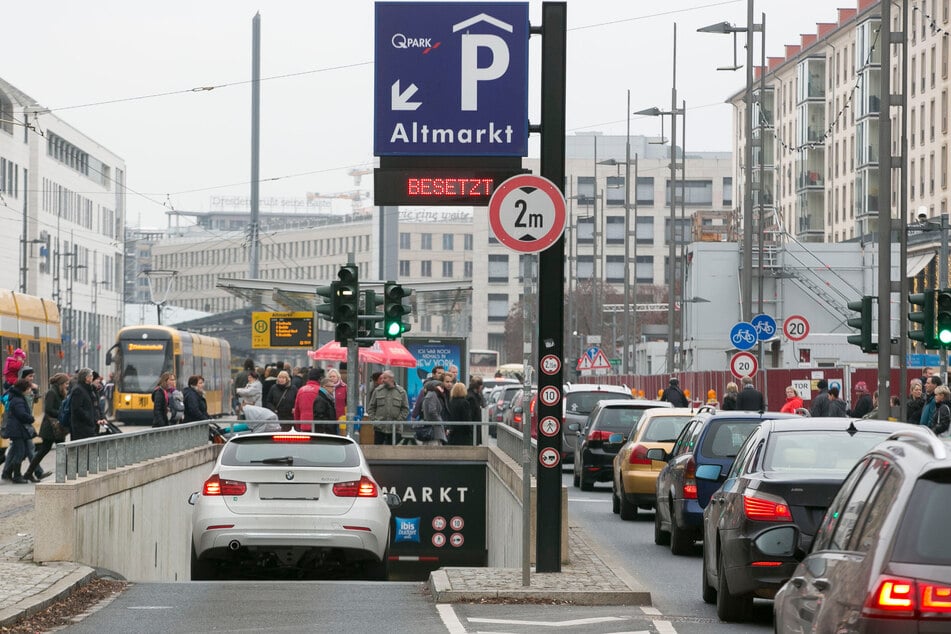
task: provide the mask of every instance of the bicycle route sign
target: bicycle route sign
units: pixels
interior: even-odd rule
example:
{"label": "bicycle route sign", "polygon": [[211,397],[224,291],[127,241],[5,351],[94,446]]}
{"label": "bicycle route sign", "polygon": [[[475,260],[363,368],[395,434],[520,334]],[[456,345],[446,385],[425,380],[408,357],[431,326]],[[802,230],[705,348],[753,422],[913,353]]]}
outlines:
{"label": "bicycle route sign", "polygon": [[751,350],[754,347],[758,339],[757,329],[754,325],[748,322],[738,322],[732,328],[730,332],[730,341],[735,348],[741,351]]}
{"label": "bicycle route sign", "polygon": [[751,353],[742,351],[733,355],[730,362],[730,370],[734,377],[741,379],[755,375],[758,369],[757,358]]}
{"label": "bicycle route sign", "polygon": [[756,331],[758,340],[761,341],[766,341],[775,335],[777,328],[775,319],[769,315],[765,314],[760,314],[753,317],[750,323],[752,324]]}

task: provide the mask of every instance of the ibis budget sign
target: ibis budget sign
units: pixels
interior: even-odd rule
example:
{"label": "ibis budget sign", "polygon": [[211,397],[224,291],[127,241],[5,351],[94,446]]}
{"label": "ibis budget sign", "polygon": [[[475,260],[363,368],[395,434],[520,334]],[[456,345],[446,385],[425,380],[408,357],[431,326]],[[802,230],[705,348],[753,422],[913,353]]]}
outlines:
{"label": "ibis budget sign", "polygon": [[510,3],[424,2],[377,2],[375,33],[375,130],[374,147],[376,156],[526,156],[528,137],[528,68],[529,6],[527,2]]}

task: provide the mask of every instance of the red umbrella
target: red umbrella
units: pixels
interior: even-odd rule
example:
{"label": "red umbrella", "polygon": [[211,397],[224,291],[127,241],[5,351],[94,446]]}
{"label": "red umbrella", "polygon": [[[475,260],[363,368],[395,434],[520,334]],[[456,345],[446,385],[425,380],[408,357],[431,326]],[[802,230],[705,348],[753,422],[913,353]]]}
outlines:
{"label": "red umbrella", "polygon": [[[400,343],[396,341],[377,341],[370,347],[359,347],[358,359],[359,363],[372,363],[385,366],[415,368],[417,364],[415,357]],[[331,341],[317,350],[308,352],[308,356],[314,360],[341,362],[347,362],[347,349],[343,347],[336,341]]]}

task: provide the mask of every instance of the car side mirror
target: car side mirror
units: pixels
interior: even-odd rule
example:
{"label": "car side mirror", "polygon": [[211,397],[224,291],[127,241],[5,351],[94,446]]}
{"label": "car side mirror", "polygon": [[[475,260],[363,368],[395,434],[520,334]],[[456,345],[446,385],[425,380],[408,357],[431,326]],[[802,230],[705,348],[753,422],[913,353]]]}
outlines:
{"label": "car side mirror", "polygon": [[196,503],[200,494],[198,491],[191,493],[187,501],[188,503],[189,504],[194,506]]}
{"label": "car side mirror", "polygon": [[398,508],[403,503],[399,495],[395,493],[387,493],[385,497],[386,503],[389,508],[392,509]]}
{"label": "car side mirror", "polygon": [[620,443],[624,441],[624,437],[623,434],[617,433],[613,433],[608,437],[608,442],[612,444]]}
{"label": "car side mirror", "polygon": [[764,555],[770,557],[793,557],[800,561],[805,558],[805,552],[799,546],[800,530],[793,526],[780,526],[767,529],[758,535],[753,541],[754,546]]}
{"label": "car side mirror", "polygon": [[696,470],[695,475],[696,479],[711,480],[715,481],[720,477],[721,471],[721,466],[713,464],[700,465]]}
{"label": "car side mirror", "polygon": [[580,429],[580,423],[576,422],[573,422],[568,424],[567,429],[570,431],[578,432]]}
{"label": "car side mirror", "polygon": [[664,449],[660,448],[653,448],[647,450],[646,456],[648,459],[658,461],[668,461],[668,456]]}

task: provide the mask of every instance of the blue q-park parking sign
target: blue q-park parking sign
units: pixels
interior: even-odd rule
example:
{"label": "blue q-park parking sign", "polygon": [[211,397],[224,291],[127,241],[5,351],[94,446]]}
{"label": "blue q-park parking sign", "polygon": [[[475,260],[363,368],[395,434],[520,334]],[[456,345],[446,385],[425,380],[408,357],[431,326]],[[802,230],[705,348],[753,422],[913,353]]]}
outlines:
{"label": "blue q-park parking sign", "polygon": [[526,156],[528,148],[528,46],[529,30],[528,3],[400,2],[376,2],[374,151],[376,156]]}

